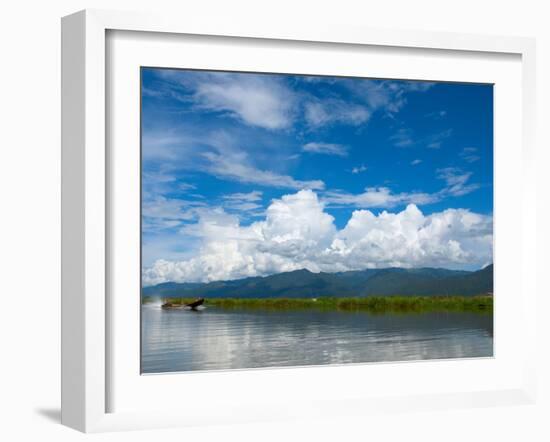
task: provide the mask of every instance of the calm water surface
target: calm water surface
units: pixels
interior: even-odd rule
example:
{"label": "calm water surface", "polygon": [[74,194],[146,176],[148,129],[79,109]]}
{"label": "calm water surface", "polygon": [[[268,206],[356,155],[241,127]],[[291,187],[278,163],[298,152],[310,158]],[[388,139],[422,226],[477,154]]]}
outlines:
{"label": "calm water surface", "polygon": [[162,310],[159,305],[143,305],[142,310],[142,373],[153,373],[196,370],[210,370],[311,365],[469,357],[485,357],[493,355],[493,323],[492,314],[458,313],[386,314],[378,315],[362,312],[320,311],[314,310],[281,311],[222,309],[211,307],[197,312],[186,310]]}

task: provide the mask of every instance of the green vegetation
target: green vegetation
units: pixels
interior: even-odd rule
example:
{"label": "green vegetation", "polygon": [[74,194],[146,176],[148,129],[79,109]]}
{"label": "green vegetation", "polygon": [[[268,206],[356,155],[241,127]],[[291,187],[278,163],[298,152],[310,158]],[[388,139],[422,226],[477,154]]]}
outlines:
{"label": "green vegetation", "polygon": [[[249,309],[282,310],[311,309],[349,311],[364,311],[374,313],[396,313],[433,312],[438,311],[459,312],[463,311],[489,313],[493,311],[493,296],[385,296],[337,298],[333,297],[305,298],[210,298],[205,300],[205,306],[211,306],[226,309]],[[191,302],[196,298],[164,298],[162,303],[168,303],[177,306]],[[143,302],[151,302],[152,298],[145,297]]]}

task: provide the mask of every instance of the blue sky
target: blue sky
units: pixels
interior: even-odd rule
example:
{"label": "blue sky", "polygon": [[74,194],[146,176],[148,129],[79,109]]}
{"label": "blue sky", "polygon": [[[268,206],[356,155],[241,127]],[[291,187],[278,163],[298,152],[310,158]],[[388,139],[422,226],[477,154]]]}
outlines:
{"label": "blue sky", "polygon": [[[431,265],[458,268],[479,268],[492,260],[493,160],[493,85],[221,72],[142,68],[142,189],[144,282],[232,279],[306,267],[313,271],[332,271],[371,267]],[[407,253],[389,252],[402,246]],[[318,222],[326,228],[318,231]]]}

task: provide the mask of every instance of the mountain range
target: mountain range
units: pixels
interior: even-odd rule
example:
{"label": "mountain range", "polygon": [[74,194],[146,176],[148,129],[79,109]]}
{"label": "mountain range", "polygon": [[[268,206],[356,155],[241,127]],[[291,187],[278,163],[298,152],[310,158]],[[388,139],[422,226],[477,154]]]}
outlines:
{"label": "mountain range", "polygon": [[399,295],[408,296],[458,295],[469,296],[493,293],[493,264],[477,271],[462,271],[437,268],[390,268],[328,273],[324,272],[314,273],[305,269],[259,277],[251,277],[235,280],[204,283],[181,283],[169,282],[142,288],[142,296],[173,297],[236,298],[274,298],[278,297],[297,298],[306,298],[327,296],[338,297]]}

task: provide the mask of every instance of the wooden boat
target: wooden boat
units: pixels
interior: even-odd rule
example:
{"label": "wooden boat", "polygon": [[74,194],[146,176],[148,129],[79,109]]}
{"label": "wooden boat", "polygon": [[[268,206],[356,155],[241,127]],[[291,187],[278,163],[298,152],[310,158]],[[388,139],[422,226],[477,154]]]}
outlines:
{"label": "wooden boat", "polygon": [[203,298],[199,298],[194,301],[190,303],[184,304],[173,304],[168,302],[163,304],[162,307],[164,309],[180,309],[189,308],[192,310],[197,310],[197,307],[202,306],[200,305],[204,304],[205,299]]}
{"label": "wooden boat", "polygon": [[192,303],[186,304],[186,306],[192,308],[190,309],[195,309],[199,306],[203,304],[205,300],[203,299],[205,298],[199,298]]}

